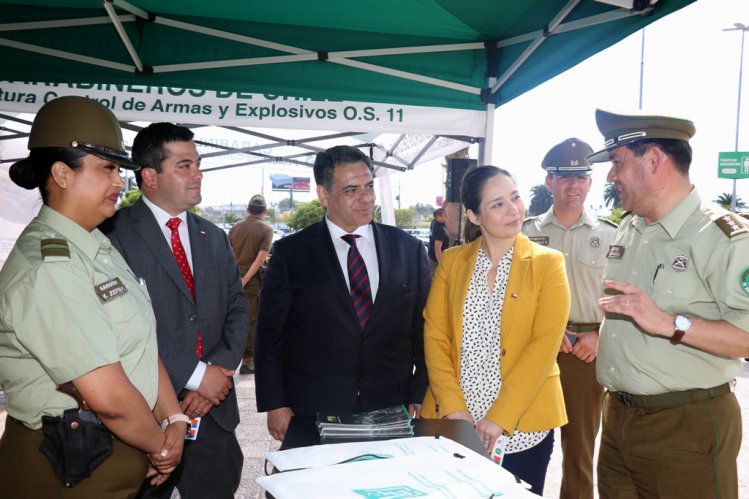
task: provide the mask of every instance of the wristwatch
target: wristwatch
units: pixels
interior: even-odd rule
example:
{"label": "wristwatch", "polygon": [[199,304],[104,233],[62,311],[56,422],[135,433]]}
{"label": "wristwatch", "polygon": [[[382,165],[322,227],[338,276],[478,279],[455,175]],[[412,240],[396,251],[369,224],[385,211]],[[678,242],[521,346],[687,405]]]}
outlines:
{"label": "wristwatch", "polygon": [[685,316],[677,314],[674,320],[674,328],[675,328],[673,336],[670,339],[670,343],[674,345],[679,344],[686,333],[688,332],[692,325],[691,320]]}
{"label": "wristwatch", "polygon": [[166,417],[161,423],[161,431],[165,431],[168,426],[173,423],[178,422],[184,422],[189,424],[191,421],[190,417],[184,414],[179,413]]}

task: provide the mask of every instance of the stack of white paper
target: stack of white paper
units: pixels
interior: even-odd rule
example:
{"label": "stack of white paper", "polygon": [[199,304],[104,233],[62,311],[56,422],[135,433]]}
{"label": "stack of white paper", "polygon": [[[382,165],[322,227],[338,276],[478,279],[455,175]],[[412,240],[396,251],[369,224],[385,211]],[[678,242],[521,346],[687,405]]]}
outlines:
{"label": "stack of white paper", "polygon": [[278,470],[293,470],[258,478],[257,482],[277,499],[317,498],[332,499],[340,498],[363,499],[427,497],[461,499],[486,499],[490,498],[517,499],[538,498],[517,483],[513,475],[483,456],[445,437],[417,437],[394,440],[332,444],[293,449],[269,453],[266,457]]}

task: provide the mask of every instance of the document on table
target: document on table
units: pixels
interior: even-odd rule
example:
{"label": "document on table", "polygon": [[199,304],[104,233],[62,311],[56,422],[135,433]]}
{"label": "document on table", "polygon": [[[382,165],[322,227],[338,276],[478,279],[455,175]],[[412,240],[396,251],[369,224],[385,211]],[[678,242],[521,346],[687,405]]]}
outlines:
{"label": "document on table", "polygon": [[[508,499],[529,499],[538,497],[519,485],[514,476],[485,457],[445,437],[417,437],[385,441],[345,443],[316,446],[269,453],[268,458],[271,462],[281,462],[286,469],[294,470],[257,478],[257,483],[277,499],[316,498],[332,499],[337,498],[366,499],[423,497],[461,499],[486,499],[490,497]],[[289,460],[278,458],[283,453],[295,454]],[[358,458],[363,459],[343,464],[334,464]]]}

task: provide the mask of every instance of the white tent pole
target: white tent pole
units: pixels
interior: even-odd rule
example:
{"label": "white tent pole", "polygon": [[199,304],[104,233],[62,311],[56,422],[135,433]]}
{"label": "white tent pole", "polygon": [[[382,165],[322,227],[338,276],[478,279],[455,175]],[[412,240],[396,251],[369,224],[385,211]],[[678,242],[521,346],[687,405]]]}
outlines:
{"label": "white tent pole", "polygon": [[[48,29],[86,26],[102,24],[107,24],[111,22],[110,17],[94,17],[87,18],[47,21],[29,22],[7,23],[0,23],[0,32],[9,31],[30,31],[42,29]],[[129,15],[117,16],[121,22],[131,22],[135,20],[135,16]]]}
{"label": "white tent pole", "polygon": [[37,53],[98,66],[106,67],[127,72],[133,72],[133,66],[114,62],[97,58],[70,53],[45,47],[41,47],[17,41],[0,38],[0,45],[25,51]]}
{"label": "white tent pole", "polygon": [[106,11],[130,56],[139,72],[143,72],[143,65],[130,40],[125,32],[123,27],[116,14],[112,5],[112,0],[103,0],[103,5]]}
{"label": "white tent pole", "polygon": [[149,19],[150,17],[149,13],[135,6],[124,0],[108,0],[113,1],[114,5],[143,19]]}
{"label": "white tent pole", "polygon": [[367,63],[345,59],[329,59],[329,62],[332,62],[369,71],[388,75],[438,86],[468,93],[470,94],[479,95],[481,90],[479,88],[447,81],[406,72],[382,67]]}

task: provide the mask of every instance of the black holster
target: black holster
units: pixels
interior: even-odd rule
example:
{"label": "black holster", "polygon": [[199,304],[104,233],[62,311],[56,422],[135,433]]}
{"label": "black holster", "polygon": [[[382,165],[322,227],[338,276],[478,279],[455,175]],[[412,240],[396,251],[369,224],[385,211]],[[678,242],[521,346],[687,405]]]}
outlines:
{"label": "black holster", "polygon": [[93,417],[85,417],[94,413],[84,410],[83,419],[77,408],[64,411],[63,416],[59,417],[47,416],[42,417],[44,439],[40,447],[41,452],[48,458],[57,477],[68,487],[72,487],[82,480],[90,476],[93,471],[113,453],[113,437],[110,431]]}

